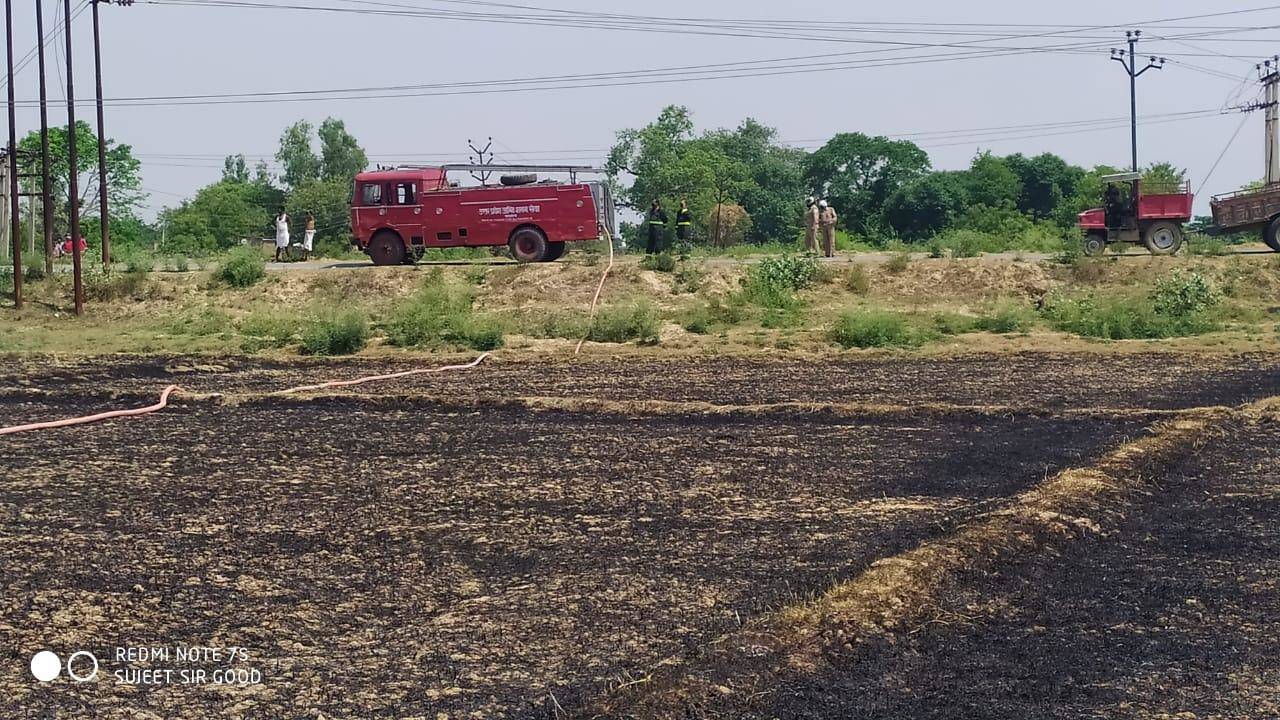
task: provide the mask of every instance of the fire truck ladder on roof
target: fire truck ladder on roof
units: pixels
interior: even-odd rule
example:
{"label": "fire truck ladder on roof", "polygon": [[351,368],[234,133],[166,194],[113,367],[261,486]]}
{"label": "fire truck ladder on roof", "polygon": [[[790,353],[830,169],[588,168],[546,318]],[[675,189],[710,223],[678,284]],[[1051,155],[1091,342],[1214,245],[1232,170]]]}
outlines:
{"label": "fire truck ladder on roof", "polygon": [[[606,170],[589,166],[564,165],[498,164],[446,164],[438,167],[446,173],[457,171],[475,172],[486,171],[528,173],[568,173],[571,177],[571,181],[576,182],[577,174],[606,174]],[[428,169],[422,166],[406,166],[399,166],[397,169]]]}

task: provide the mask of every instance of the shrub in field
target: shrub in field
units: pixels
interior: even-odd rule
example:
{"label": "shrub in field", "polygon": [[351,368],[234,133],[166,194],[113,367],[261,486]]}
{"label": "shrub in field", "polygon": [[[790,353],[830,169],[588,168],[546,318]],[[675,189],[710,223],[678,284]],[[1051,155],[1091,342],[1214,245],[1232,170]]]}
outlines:
{"label": "shrub in field", "polygon": [[676,292],[695,293],[701,286],[703,281],[704,273],[699,267],[690,264],[686,262],[682,262],[677,268],[674,275]]}
{"label": "shrub in field", "polygon": [[249,315],[239,322],[237,329],[245,338],[241,346],[248,352],[256,352],[265,348],[280,348],[289,345],[293,340],[297,332],[298,326],[297,320],[292,315],[275,311],[259,310]]}
{"label": "shrub in field", "polygon": [[682,327],[688,332],[695,334],[708,334],[711,330],[712,326],[715,322],[708,308],[704,306],[700,306],[692,309],[686,313],[681,323]]}
{"label": "shrub in field", "polygon": [[900,274],[906,270],[909,266],[911,261],[911,257],[909,253],[905,251],[895,253],[886,263],[885,266],[886,271],[892,274]]}
{"label": "shrub in field", "polygon": [[854,294],[860,296],[866,296],[870,291],[870,279],[867,273],[863,267],[855,264],[846,271],[844,279],[844,285],[845,289]]}
{"label": "shrub in field", "polygon": [[36,265],[27,265],[23,270],[23,278],[26,283],[43,281],[47,276],[43,267]]}
{"label": "shrub in field", "polygon": [[104,272],[98,266],[91,264],[83,273],[82,280],[85,297],[97,301],[108,301],[127,298],[134,299],[144,299],[150,288],[149,275],[145,272]]}
{"label": "shrub in field", "polygon": [[226,285],[237,288],[248,288],[265,278],[265,260],[261,254],[252,248],[237,248],[230,253],[215,273],[215,278]]}
{"label": "shrub in field", "polygon": [[813,286],[819,274],[819,265],[814,258],[799,256],[768,257],[751,268],[742,282],[741,300],[767,309],[797,311],[803,304],[795,292]]}
{"label": "shrub in field", "polygon": [[1189,254],[1194,255],[1214,257],[1221,256],[1228,254],[1230,244],[1220,238],[1206,235],[1193,235],[1190,239],[1186,246]]}
{"label": "shrub in field", "polygon": [[1186,318],[1204,312],[1221,302],[1223,296],[1221,291],[1209,280],[1198,272],[1186,274],[1176,269],[1170,276],[1157,281],[1152,296],[1153,305],[1156,312],[1176,318]]}
{"label": "shrub in field", "polygon": [[624,343],[632,340],[642,343],[657,343],[660,317],[657,307],[647,300],[639,300],[632,303],[621,305],[606,306],[600,310],[590,328],[588,339],[594,342],[611,343]]}
{"label": "shrub in field", "polygon": [[999,303],[988,313],[976,319],[973,327],[977,330],[1000,334],[1019,333],[1028,331],[1034,324],[1036,319],[1034,311],[1030,307],[1014,302]]}
{"label": "shrub in field", "polygon": [[916,347],[930,339],[928,332],[915,327],[902,314],[881,310],[848,310],[841,314],[837,319],[829,334],[831,340],[845,348]]}
{"label": "shrub in field", "polygon": [[956,313],[938,313],[932,319],[934,328],[941,334],[951,336],[974,332],[977,328],[979,319],[972,316]]}
{"label": "shrub in field", "polygon": [[670,273],[674,271],[676,267],[676,261],[675,257],[668,253],[664,252],[659,254],[645,255],[641,262],[641,267],[646,270],[657,272]]}
{"label": "shrub in field", "polygon": [[135,252],[126,256],[125,261],[127,273],[149,273],[154,270],[155,262],[151,256],[140,252]]}
{"label": "shrub in field", "polygon": [[1218,323],[1210,311],[1217,300],[1199,296],[1203,292],[1193,280],[1191,289],[1175,284],[1163,291],[1157,290],[1149,297],[1096,297],[1089,295],[1079,298],[1051,298],[1044,310],[1044,315],[1056,329],[1088,337],[1112,340],[1139,339],[1158,339],[1202,334],[1217,329]]}
{"label": "shrub in field", "polygon": [[398,305],[386,327],[388,343],[401,347],[416,347],[442,344],[454,344],[480,350],[491,350],[503,345],[503,328],[496,319],[476,313],[473,308],[474,297],[468,289],[445,283],[437,272],[429,277],[427,285],[408,301]]}
{"label": "shrub in field", "polygon": [[714,298],[707,304],[707,312],[714,322],[729,325],[734,325],[744,321],[746,313],[742,303],[732,301],[725,302],[718,298]]}
{"label": "shrub in field", "polygon": [[335,310],[321,314],[310,321],[302,333],[301,352],[308,355],[327,356],[348,355],[363,349],[367,343],[369,335],[369,327],[367,318],[363,313],[355,310]]}
{"label": "shrub in field", "polygon": [[230,330],[232,325],[231,320],[227,313],[217,308],[209,307],[204,307],[180,314],[167,324],[166,328],[171,334],[192,337],[206,337],[219,335]]}

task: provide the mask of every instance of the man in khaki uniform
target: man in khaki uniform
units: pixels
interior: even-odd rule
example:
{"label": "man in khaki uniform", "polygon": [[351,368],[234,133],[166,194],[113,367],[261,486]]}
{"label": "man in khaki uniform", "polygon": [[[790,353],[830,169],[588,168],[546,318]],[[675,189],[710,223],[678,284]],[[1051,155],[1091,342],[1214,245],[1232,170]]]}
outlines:
{"label": "man in khaki uniform", "polygon": [[805,246],[807,252],[817,253],[819,251],[818,246],[817,236],[820,220],[820,211],[817,205],[815,198],[809,197],[806,202],[805,221]]}
{"label": "man in khaki uniform", "polygon": [[833,209],[825,199],[819,203],[820,211],[820,222],[822,230],[823,246],[823,252],[825,256],[829,258],[834,257],[836,230],[836,225],[838,221],[838,216],[834,208]]}

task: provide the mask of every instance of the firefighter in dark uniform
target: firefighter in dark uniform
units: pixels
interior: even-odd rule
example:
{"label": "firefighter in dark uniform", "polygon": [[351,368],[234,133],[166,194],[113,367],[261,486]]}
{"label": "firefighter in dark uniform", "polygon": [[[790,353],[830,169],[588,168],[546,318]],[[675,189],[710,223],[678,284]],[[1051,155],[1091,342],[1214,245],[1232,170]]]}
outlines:
{"label": "firefighter in dark uniform", "polygon": [[1123,206],[1122,196],[1118,187],[1113,183],[1108,183],[1104,197],[1104,207],[1105,223],[1108,229],[1118,229],[1122,226]]}
{"label": "firefighter in dark uniform", "polygon": [[668,221],[668,216],[662,208],[659,199],[654,199],[648,215],[648,233],[647,254],[656,254],[661,248],[662,241]]}
{"label": "firefighter in dark uniform", "polygon": [[688,207],[687,200],[682,199],[680,209],[677,215],[677,239],[683,243],[690,240],[692,224],[692,215]]}

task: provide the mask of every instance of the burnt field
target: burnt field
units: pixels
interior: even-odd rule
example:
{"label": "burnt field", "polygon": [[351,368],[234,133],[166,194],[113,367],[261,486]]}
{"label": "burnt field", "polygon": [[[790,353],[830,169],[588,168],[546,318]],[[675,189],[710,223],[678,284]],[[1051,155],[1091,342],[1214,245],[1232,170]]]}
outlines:
{"label": "burnt field", "polygon": [[[0,653],[0,715],[18,717],[538,718],[591,713],[600,698],[621,698],[606,715],[649,717],[643,696],[624,709],[659,666],[675,673],[763,619],[859,577],[885,559],[937,542],[1002,510],[1061,471],[1090,466],[1118,447],[1153,437],[1152,419],[1120,410],[1236,405],[1276,394],[1274,358],[1177,359],[1168,365],[1179,386],[1162,388],[1097,358],[1027,355],[1005,362],[913,359],[825,365],[731,360],[547,365],[529,390],[527,367],[502,361],[458,374],[420,377],[347,396],[266,398],[261,393],[297,383],[408,367],[346,363],[295,365],[169,358],[22,368],[0,376],[2,424],[78,415],[147,402],[169,381],[197,392],[240,393],[224,401],[191,398],[146,417],[0,439]],[[1275,603],[1275,553],[1275,527],[1262,510],[1275,491],[1252,481],[1277,433],[1255,422],[1168,464],[1168,494],[1144,493],[1115,530],[1003,567],[948,594],[937,607],[958,620],[909,634],[852,663],[836,655],[810,673],[787,673],[748,702],[730,683],[715,704],[693,698],[682,709],[695,717],[944,717],[1038,717],[1061,701],[1061,718],[1147,706],[1182,675],[1205,667],[1257,689],[1280,660],[1260,632],[1276,630],[1274,613],[1249,614],[1245,602]],[[247,687],[125,686],[109,676],[125,664],[105,662],[98,682],[39,684],[26,669],[33,651],[86,649],[109,659],[115,647],[179,645],[243,645],[264,682]],[[891,403],[905,408],[836,414],[738,410],[712,414],[693,402],[738,405],[793,402]],[[538,407],[468,402],[467,394],[668,401],[661,412],[588,403]],[[1233,717],[1264,717],[1213,702],[1227,690],[1205,681],[1201,707]],[[1204,509],[1207,493],[1245,493],[1224,508]],[[1255,638],[1243,656],[1222,650],[1247,634]],[[1184,632],[1164,648],[1169,615]],[[1118,641],[1109,627],[1131,624]]]}

